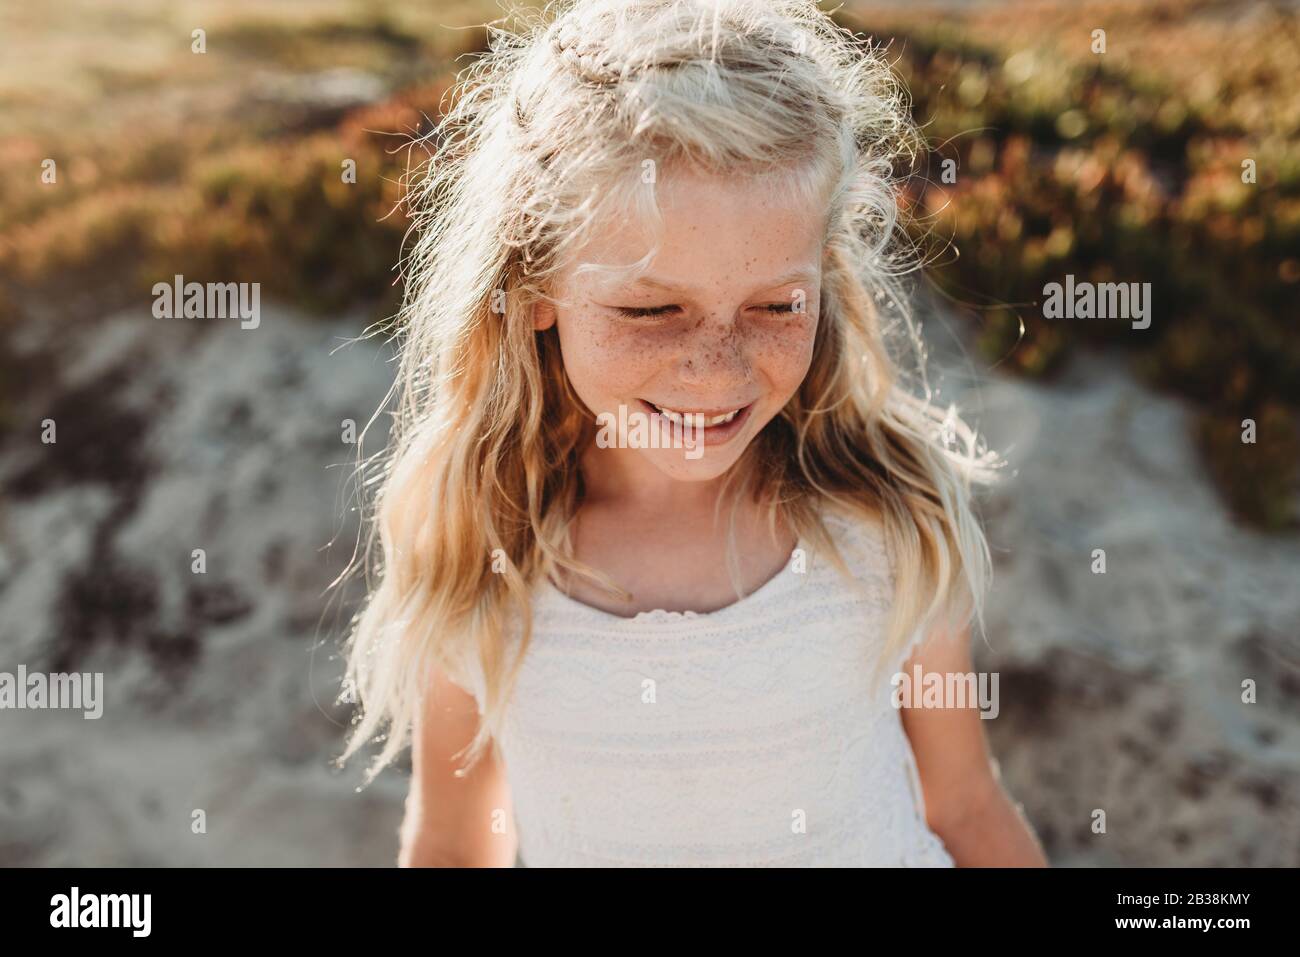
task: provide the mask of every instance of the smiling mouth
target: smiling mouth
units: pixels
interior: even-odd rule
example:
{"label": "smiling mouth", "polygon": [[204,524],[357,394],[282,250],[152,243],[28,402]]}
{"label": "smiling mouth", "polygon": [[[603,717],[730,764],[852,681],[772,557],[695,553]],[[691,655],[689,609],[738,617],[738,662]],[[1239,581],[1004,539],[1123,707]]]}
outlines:
{"label": "smiling mouth", "polygon": [[679,410],[665,407],[643,400],[669,421],[678,425],[686,424],[695,425],[700,422],[702,418],[704,428],[716,427],[728,424],[750,406],[746,405],[727,411],[715,411]]}

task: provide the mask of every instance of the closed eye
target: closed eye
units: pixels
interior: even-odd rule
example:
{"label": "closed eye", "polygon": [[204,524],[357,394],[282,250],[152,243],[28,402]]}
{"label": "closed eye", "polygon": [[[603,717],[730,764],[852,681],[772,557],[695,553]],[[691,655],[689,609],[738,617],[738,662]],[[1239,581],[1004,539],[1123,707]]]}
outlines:
{"label": "closed eye", "polygon": [[[666,305],[655,307],[614,307],[619,314],[632,318],[647,318],[667,315],[677,311],[679,307],[675,305]],[[757,307],[767,312],[779,314],[787,314],[795,312],[793,302],[767,304]]]}
{"label": "closed eye", "polygon": [[667,305],[656,307],[613,307],[622,315],[633,318],[643,318],[661,316],[669,314],[679,309],[674,305]]}

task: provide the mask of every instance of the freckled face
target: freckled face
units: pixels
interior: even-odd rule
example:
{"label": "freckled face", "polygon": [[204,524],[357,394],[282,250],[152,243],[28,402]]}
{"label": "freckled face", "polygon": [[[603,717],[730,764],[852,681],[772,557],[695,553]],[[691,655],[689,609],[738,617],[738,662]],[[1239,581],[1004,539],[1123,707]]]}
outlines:
{"label": "freckled face", "polygon": [[[799,388],[809,368],[819,313],[823,210],[810,210],[779,188],[751,182],[682,173],[661,178],[657,196],[663,219],[658,248],[642,274],[623,275],[565,270],[556,290],[559,306],[538,311],[539,329],[556,323],[566,371],[577,394],[594,413],[640,415],[649,420],[659,409],[668,411],[654,425],[669,429],[676,413],[705,413],[706,419],[690,417],[688,423],[712,422],[734,411],[735,418],[703,429],[703,445],[688,453],[681,448],[601,448],[599,455],[625,455],[635,468],[652,468],[678,480],[699,481],[720,477]],[[618,266],[637,261],[649,249],[645,235],[622,223],[594,234],[578,261]]]}

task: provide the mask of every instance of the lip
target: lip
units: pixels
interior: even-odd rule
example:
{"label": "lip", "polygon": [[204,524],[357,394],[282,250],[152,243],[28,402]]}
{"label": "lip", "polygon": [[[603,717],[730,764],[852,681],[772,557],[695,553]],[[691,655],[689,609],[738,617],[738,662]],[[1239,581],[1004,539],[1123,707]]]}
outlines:
{"label": "lip", "polygon": [[[756,402],[751,401],[748,405],[740,407],[737,416],[729,422],[721,425],[705,427],[702,431],[702,444],[707,447],[721,445],[729,441],[744,428]],[[723,415],[738,407],[733,406],[712,411],[700,410],[677,410],[689,415],[702,414],[706,416]],[[652,415],[658,415],[658,409],[652,404],[642,399],[638,399],[643,411]],[[671,429],[673,425],[663,418],[663,428]]]}

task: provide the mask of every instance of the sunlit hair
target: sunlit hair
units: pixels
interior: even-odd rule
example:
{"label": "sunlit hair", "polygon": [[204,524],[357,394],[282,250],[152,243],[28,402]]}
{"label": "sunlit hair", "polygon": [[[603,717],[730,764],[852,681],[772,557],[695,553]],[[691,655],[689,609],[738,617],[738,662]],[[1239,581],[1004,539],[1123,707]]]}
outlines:
{"label": "sunlit hair", "polygon": [[567,383],[555,328],[536,332],[532,318],[574,250],[609,216],[654,216],[654,184],[681,168],[781,185],[828,214],[819,321],[809,373],[795,396],[753,441],[723,483],[731,501],[751,496],[820,549],[835,549],[818,515],[830,504],[882,522],[897,584],[882,663],[936,628],[952,634],[979,618],[990,572],[988,548],[971,506],[971,482],[986,480],[995,461],[960,420],[929,401],[921,342],[900,284],[915,258],[901,238],[897,175],[919,146],[903,93],[880,52],[803,0],[570,0],[523,18],[515,29],[492,28],[490,50],[460,76],[446,117],[430,140],[431,158],[411,198],[416,239],[407,259],[407,296],[400,318],[400,370],[390,400],[395,418],[380,472],[366,557],[371,591],[351,636],[346,683],[360,706],[341,763],[372,739],[383,740],[367,780],[401,754],[435,667],[457,677],[476,667],[485,684],[479,733],[466,752],[476,761],[499,727],[531,633],[530,600],[538,576],[559,572],[595,575],[572,558],[567,528],[583,495],[578,456],[595,437],[595,421]]}

